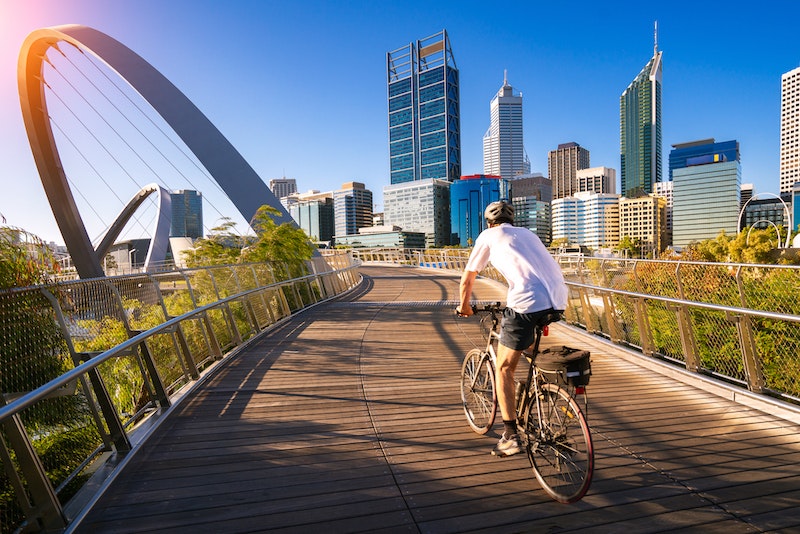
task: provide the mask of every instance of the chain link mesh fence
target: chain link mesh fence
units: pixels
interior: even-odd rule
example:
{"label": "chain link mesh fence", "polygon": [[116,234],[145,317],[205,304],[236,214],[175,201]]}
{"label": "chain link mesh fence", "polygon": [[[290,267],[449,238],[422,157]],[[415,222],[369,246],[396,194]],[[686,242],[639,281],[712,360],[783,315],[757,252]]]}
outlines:
{"label": "chain link mesh fence", "polygon": [[[95,367],[0,422],[0,533],[15,532],[27,517],[41,514],[42,503],[37,501],[35,474],[40,466],[60,505],[64,506],[87,481],[98,462],[128,438],[118,436],[117,423],[128,432],[149,413],[169,403],[167,399],[230,349],[294,311],[317,301],[325,294],[338,294],[359,282],[351,255],[345,253],[317,259],[312,270],[325,274],[313,279],[281,282],[290,271],[282,265],[239,265],[58,283],[0,292],[0,407],[10,403],[110,349],[119,351]],[[132,343],[127,351],[117,348],[128,340],[206,304],[215,306],[156,333],[149,333],[141,343]],[[324,290],[323,277],[333,277],[336,281]],[[20,454],[28,445],[32,453]],[[218,301],[232,296],[227,304]]]}

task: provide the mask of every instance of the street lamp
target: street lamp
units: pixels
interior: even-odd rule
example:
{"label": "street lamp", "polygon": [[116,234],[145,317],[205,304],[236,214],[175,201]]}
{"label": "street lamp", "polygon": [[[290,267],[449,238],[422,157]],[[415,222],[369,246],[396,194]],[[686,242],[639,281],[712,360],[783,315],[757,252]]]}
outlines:
{"label": "street lamp", "polygon": [[133,270],[133,261],[132,257],[134,253],[135,253],[137,249],[133,248],[128,252],[129,258],[129,263],[130,271],[132,274]]}

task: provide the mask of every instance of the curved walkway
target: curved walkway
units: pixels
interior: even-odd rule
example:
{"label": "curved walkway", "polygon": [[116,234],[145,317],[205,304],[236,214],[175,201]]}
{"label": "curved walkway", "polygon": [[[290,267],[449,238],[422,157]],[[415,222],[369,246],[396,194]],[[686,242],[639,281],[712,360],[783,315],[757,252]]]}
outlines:
{"label": "curved walkway", "polygon": [[[227,532],[568,532],[572,531],[642,533],[667,532],[792,532],[800,528],[800,427],[780,418],[745,407],[630,363],[622,351],[566,326],[556,325],[544,344],[566,344],[592,351],[589,418],[595,443],[596,469],[592,486],[584,500],[570,506],[552,502],[538,486],[523,455],[497,460],[489,454],[498,432],[481,437],[470,431],[461,412],[458,379],[461,359],[467,350],[482,343],[478,321],[454,318],[452,311],[458,292],[457,275],[393,266],[366,266],[362,285],[353,293],[300,314],[252,343],[181,403],[146,442],[76,530],[80,532]],[[478,281],[476,299],[502,300],[504,291],[490,282]]]}

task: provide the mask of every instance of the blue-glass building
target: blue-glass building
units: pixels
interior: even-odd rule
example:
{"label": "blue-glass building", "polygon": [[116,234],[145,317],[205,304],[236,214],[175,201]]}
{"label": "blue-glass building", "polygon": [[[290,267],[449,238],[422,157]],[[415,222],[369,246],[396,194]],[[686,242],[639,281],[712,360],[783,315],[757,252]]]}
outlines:
{"label": "blue-glass building", "polygon": [[[673,145],[675,151],[693,149],[681,160],[684,166],[672,168],[673,184],[673,229],[672,242],[675,247],[682,247],[708,239],[714,239],[722,230],[728,235],[737,235],[740,210],[741,167],[738,144],[736,140],[723,143],[715,143],[713,139],[703,141]],[[733,153],[720,151],[721,147],[734,147]]]}
{"label": "blue-glass building", "polygon": [[700,164],[739,160],[739,147],[738,142],[734,140],[717,143],[714,138],[711,138],[702,140],[672,145],[673,149],[669,155],[669,181],[673,181],[673,170]]}
{"label": "blue-glass building", "polygon": [[451,243],[466,247],[472,246],[475,240],[482,230],[486,228],[483,212],[489,203],[502,199],[509,200],[509,182],[498,176],[486,175],[469,175],[453,182],[450,187],[451,227],[452,234]]}
{"label": "blue-glass building", "polygon": [[792,208],[792,226],[791,231],[796,232],[800,231],[800,182],[796,182],[793,186],[792,193],[792,200],[791,204]]}
{"label": "blue-glass building", "polygon": [[444,30],[434,35],[417,41],[387,54],[388,112],[390,167],[391,185],[426,179],[457,180],[461,172],[460,141],[459,76],[447,34]]}
{"label": "blue-glass building", "polygon": [[182,237],[199,238],[203,237],[203,228],[202,195],[198,191],[190,190],[179,190],[170,193],[172,214],[171,219],[170,237]]}

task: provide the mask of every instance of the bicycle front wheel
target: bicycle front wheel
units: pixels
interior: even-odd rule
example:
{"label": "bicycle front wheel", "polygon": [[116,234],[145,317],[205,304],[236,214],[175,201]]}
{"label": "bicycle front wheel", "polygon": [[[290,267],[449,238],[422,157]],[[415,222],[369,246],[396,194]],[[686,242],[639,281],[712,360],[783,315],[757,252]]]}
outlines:
{"label": "bicycle front wheel", "polygon": [[493,426],[497,407],[497,399],[495,385],[494,367],[488,354],[478,349],[472,349],[466,356],[463,362],[461,372],[461,393],[463,409],[470,427],[478,434],[485,434]]}
{"label": "bicycle front wheel", "polygon": [[[581,499],[587,493],[592,478],[594,461],[592,440],[586,419],[578,404],[565,390],[554,384],[543,383],[540,387],[540,403],[532,398],[524,419],[524,425],[528,440],[526,448],[528,457],[535,475],[543,489],[555,500],[562,503],[572,503]],[[541,419],[539,419],[537,406],[541,407]]]}

